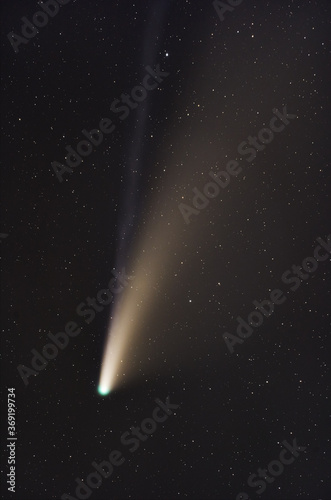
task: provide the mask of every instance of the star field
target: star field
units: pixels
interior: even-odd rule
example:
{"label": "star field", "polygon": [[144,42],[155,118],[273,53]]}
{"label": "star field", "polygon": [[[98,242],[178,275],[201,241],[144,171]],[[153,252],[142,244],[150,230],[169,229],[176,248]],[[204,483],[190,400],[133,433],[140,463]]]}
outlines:
{"label": "star field", "polygon": [[[1,219],[2,325],[2,389],[4,396],[2,464],[2,498],[26,500],[78,499],[76,477],[86,482],[95,462],[109,461],[110,451],[119,450],[126,460],[97,488],[89,487],[91,500],[125,499],[138,500],[244,500],[258,497],[267,500],[331,500],[330,473],[330,373],[328,369],[330,338],[330,159],[328,134],[330,127],[330,3],[324,0],[222,2],[231,7],[220,17],[212,0],[85,1],[68,0],[38,33],[18,45],[16,54],[8,36],[11,31],[22,37],[23,16],[30,21],[41,8],[35,1],[2,1],[2,215]],[[117,316],[119,303],[124,303],[122,320],[131,327],[125,351],[119,357],[118,385],[108,396],[97,393],[109,325]],[[7,388],[16,390],[16,492],[7,491]],[[245,338],[237,334],[239,315],[246,323],[257,302],[268,301],[276,288],[287,297]],[[204,187],[213,180],[209,172],[225,172],[231,161],[241,173],[229,175],[229,183],[208,199]],[[269,463],[280,460],[283,442],[294,443],[302,448],[279,475],[270,473]],[[33,348],[42,355],[44,346],[60,331],[62,343],[53,359],[46,359],[43,369],[32,364]],[[93,143],[87,155],[78,145],[87,139],[82,130],[100,135],[102,121],[111,120],[115,130],[104,132],[99,144]],[[283,109],[295,116],[287,125],[278,117],[274,124],[284,128],[263,144],[260,134]],[[153,418],[157,428],[143,439],[134,434],[138,449],[132,452],[122,436],[133,428],[145,429]],[[311,273],[304,270],[304,260],[313,257],[317,245],[326,256]],[[288,269],[299,282],[294,292],[282,277]],[[153,412],[168,396],[177,409]],[[142,100],[134,88],[144,83],[153,87]],[[225,333],[238,337],[232,352],[224,338]],[[266,489],[262,492],[247,479],[254,475]],[[189,224],[179,207],[190,207]],[[64,165],[60,181],[53,164]],[[112,288],[113,298],[107,304],[104,291]],[[30,370],[24,381],[20,365]],[[131,279],[117,277],[122,268]],[[290,270],[297,265],[307,277]],[[129,111],[116,111],[114,101]],[[166,76],[152,76],[158,67]]]}

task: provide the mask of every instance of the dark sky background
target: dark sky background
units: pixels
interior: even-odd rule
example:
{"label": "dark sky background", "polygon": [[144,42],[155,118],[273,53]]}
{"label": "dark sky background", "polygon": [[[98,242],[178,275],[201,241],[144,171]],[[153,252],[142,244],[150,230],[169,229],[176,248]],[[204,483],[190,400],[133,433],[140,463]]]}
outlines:
{"label": "dark sky background", "polygon": [[[245,499],[286,500],[330,500],[330,377],[327,367],[330,357],[330,259],[319,263],[318,268],[294,293],[280,279],[286,270],[312,256],[319,236],[326,241],[330,231],[330,28],[330,4],[328,0],[268,1],[246,0],[220,19],[211,0],[148,1],[70,0],[16,55],[6,35],[11,32],[21,35],[22,17],[30,19],[39,8],[36,1],[2,0],[2,215],[1,219],[2,289],[2,386],[4,401],[2,417],[2,498],[20,500],[54,500],[66,493],[75,499],[76,476],[84,480],[93,470],[91,462],[107,460],[112,449],[121,450],[126,461],[90,495],[89,499],[196,500],[239,500],[238,493],[247,492]],[[107,286],[113,270],[123,266],[134,275],[140,262],[133,249],[142,242],[160,256],[159,269],[153,269],[153,296],[130,348],[134,377],[107,398],[97,393],[101,361],[112,305],[105,306],[89,325],[75,312],[78,304]],[[201,190],[209,180],[208,171],[222,169],[234,158],[244,171],[187,225],[178,207],[179,203],[192,204],[194,186]],[[226,332],[234,334],[239,314],[246,320],[255,300],[267,300],[275,287],[287,292],[287,300],[231,354],[222,336]],[[98,128],[101,118],[112,118],[117,128],[59,183],[51,162],[65,163],[66,145],[76,146],[84,138],[81,131]],[[31,367],[31,348],[40,351],[49,340],[46,334],[61,332],[69,321],[75,321],[83,330],[25,386],[16,368],[20,364]],[[237,152],[238,144],[268,125],[275,109],[284,109],[297,116],[250,164]],[[113,101],[143,82],[146,65],[157,66],[169,74],[123,122],[109,109]],[[133,453],[119,441],[123,433],[152,415],[156,399],[166,400],[181,406]],[[246,483],[249,476],[278,458],[284,440],[293,441],[306,448],[260,495]],[[16,493],[7,492],[6,404],[8,387],[16,388]],[[169,235],[160,230],[169,225]]]}

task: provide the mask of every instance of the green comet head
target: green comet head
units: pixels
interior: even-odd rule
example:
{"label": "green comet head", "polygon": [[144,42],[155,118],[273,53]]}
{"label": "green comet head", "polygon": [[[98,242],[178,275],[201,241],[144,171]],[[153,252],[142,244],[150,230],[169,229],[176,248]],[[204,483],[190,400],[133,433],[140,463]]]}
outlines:
{"label": "green comet head", "polygon": [[98,392],[99,394],[104,396],[109,394],[110,393],[110,389],[100,386],[98,388]]}

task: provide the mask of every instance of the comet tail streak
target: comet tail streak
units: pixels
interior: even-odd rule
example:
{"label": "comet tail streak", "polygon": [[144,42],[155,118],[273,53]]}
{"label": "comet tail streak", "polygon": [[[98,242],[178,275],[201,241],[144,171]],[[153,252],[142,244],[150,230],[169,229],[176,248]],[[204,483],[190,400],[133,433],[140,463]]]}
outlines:
{"label": "comet tail streak", "polygon": [[130,372],[130,366],[127,360],[127,354],[134,334],[136,341],[137,332],[146,312],[152,303],[156,276],[160,275],[161,262],[165,257],[154,248],[148,255],[142,253],[143,257],[139,264],[138,269],[134,274],[134,280],[124,289],[122,298],[118,304],[114,314],[113,319],[110,324],[103,357],[98,392],[104,396],[118,386],[121,376],[128,376]]}

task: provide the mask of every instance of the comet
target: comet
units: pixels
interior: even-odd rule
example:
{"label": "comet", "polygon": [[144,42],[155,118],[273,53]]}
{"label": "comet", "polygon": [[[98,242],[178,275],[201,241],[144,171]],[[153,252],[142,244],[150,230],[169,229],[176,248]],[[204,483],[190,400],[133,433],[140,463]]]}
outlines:
{"label": "comet", "polygon": [[[114,305],[114,311],[107,330],[105,346],[102,359],[98,391],[99,395],[105,396],[118,387],[119,381],[129,377],[133,371],[132,367],[128,361],[128,354],[132,345],[137,339],[137,333],[141,324],[141,320],[146,316],[147,306],[152,303],[156,276],[160,268],[161,256],[155,254],[155,248],[150,250],[150,240],[146,236],[141,241],[141,248],[132,254],[137,257],[134,272],[134,285],[125,289]],[[139,195],[141,191],[139,184],[143,171],[144,164],[142,147],[149,123],[150,109],[152,104],[151,97],[140,103],[137,109],[137,124],[134,129],[133,137],[129,136],[128,154],[126,160],[126,193],[124,193],[119,221],[119,229],[116,268],[122,268],[123,264],[127,262],[131,248],[137,213],[140,213],[140,204]],[[146,23],[146,30],[143,38],[142,49],[142,68],[154,61],[159,51],[159,45],[162,41],[162,35],[170,7],[168,1],[158,0],[150,11],[150,22]],[[153,278],[152,273],[156,273]]]}
{"label": "comet", "polygon": [[118,387],[121,381],[134,375],[134,370],[129,361],[129,352],[138,340],[138,335],[142,322],[146,315],[148,309],[147,304],[151,305],[153,301],[153,295],[154,291],[153,286],[155,277],[151,271],[152,268],[157,272],[160,257],[154,254],[154,263],[151,255],[144,257],[149,260],[150,266],[148,270],[147,260],[144,264],[140,264],[133,277],[133,281],[123,290],[121,299],[118,303],[109,325],[106,340],[101,367],[98,389],[98,393],[103,396],[107,395]]}

